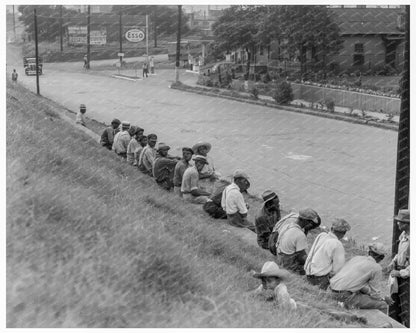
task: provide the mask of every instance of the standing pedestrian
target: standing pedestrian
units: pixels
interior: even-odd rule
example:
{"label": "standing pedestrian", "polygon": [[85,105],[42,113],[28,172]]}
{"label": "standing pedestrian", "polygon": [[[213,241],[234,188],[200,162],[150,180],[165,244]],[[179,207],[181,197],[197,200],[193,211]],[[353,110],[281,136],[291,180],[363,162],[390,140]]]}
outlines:
{"label": "standing pedestrian", "polygon": [[150,58],[149,64],[150,66],[150,73],[153,74],[154,74],[154,59],[152,55]]}
{"label": "standing pedestrian", "polygon": [[148,65],[146,61],[143,63],[142,70],[143,68],[143,78],[146,77],[147,79],[148,75]]}
{"label": "standing pedestrian", "polygon": [[401,209],[395,217],[400,231],[402,232],[399,238],[398,252],[392,260],[388,267],[391,271],[390,273],[391,281],[396,287],[391,292],[391,296],[394,302],[393,306],[389,306],[389,316],[398,321],[408,328],[410,327],[410,213],[408,209]]}
{"label": "standing pedestrian", "polygon": [[86,127],[85,116],[84,116],[86,112],[86,106],[83,104],[81,104],[80,107],[78,114],[77,113],[75,121],[77,125],[78,124],[79,124],[85,127]]}
{"label": "standing pedestrian", "polygon": [[86,53],[83,58],[84,63],[83,67],[85,71],[86,70],[88,69],[88,56]]}
{"label": "standing pedestrian", "polygon": [[333,221],[330,233],[322,232],[317,236],[310,250],[305,262],[304,269],[306,273],[307,281],[313,285],[318,285],[320,289],[326,290],[330,282],[330,278],[336,274],[341,269],[345,262],[345,250],[340,240],[345,236],[346,232],[350,230],[350,226],[346,220],[337,218]]}
{"label": "standing pedestrian", "polygon": [[13,85],[14,84],[15,84],[17,83],[18,73],[17,74],[16,69],[13,69],[12,75],[11,76]]}

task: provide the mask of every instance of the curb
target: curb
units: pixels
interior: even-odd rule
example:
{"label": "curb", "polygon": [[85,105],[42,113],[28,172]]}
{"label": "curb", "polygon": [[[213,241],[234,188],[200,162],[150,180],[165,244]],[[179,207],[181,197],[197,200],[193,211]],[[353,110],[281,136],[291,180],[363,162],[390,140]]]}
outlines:
{"label": "curb", "polygon": [[327,113],[328,112],[317,111],[307,108],[297,108],[292,106],[271,104],[263,100],[252,100],[240,97],[227,96],[212,92],[203,90],[182,84],[178,86],[171,85],[170,88],[195,93],[207,96],[218,97],[231,100],[262,106],[269,107],[277,109],[305,114],[343,121],[358,124],[370,126],[394,131],[398,131],[398,125],[374,122],[374,121],[356,118],[339,114]]}

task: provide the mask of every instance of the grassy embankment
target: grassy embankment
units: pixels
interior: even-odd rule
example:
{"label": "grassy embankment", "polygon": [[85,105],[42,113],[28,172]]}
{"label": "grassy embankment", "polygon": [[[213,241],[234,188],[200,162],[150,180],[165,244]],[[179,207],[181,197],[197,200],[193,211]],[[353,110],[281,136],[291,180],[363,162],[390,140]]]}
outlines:
{"label": "grassy embankment", "polygon": [[[264,261],[274,259],[268,252],[249,244],[231,232],[224,232],[224,222],[211,219],[204,214],[200,207],[183,203],[171,193],[164,192],[150,179],[117,158],[115,154],[102,148],[87,135],[62,120],[49,101],[38,97],[19,86],[13,87],[7,86],[7,327],[347,327],[346,323],[334,319],[317,309],[336,309],[336,304],[327,294],[307,284],[302,277],[293,275],[287,286],[293,298],[309,304],[311,308],[301,308],[294,312],[279,309],[275,304],[249,296],[248,292],[259,284],[250,274],[250,270],[259,271]],[[347,244],[349,256],[360,251]],[[254,202],[254,210],[260,205]],[[353,322],[348,325],[360,326]]]}

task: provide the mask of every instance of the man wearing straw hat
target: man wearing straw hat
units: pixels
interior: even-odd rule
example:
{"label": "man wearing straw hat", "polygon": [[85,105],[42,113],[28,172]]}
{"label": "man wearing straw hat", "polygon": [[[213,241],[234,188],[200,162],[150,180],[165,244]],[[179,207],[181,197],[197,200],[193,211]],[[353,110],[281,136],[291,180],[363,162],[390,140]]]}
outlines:
{"label": "man wearing straw hat", "polygon": [[280,208],[280,203],[279,198],[276,193],[270,190],[267,190],[262,193],[263,204],[260,211],[257,215],[255,219],[255,224],[257,236],[257,242],[259,246],[265,249],[269,250],[268,244],[269,238],[272,231],[277,222],[281,219]]}
{"label": "man wearing straw hat", "polygon": [[261,280],[261,285],[252,293],[255,295],[263,294],[266,290],[272,290],[273,294],[272,299],[276,301],[279,306],[294,310],[297,308],[296,303],[290,296],[288,292],[287,288],[283,281],[289,280],[290,274],[287,270],[281,269],[279,267],[274,261],[269,261],[265,262],[260,273],[253,274],[253,277],[257,278]]}
{"label": "man wearing straw hat", "polygon": [[407,209],[401,209],[395,217],[400,231],[402,232],[399,238],[398,252],[392,260],[388,267],[391,270],[390,275],[392,279],[397,279],[397,290],[394,290],[391,294],[395,304],[389,308],[389,316],[397,320],[407,327],[410,327],[410,211]]}
{"label": "man wearing straw hat", "polygon": [[377,242],[368,245],[368,256],[358,256],[354,257],[347,262],[336,275],[330,279],[330,288],[332,292],[332,297],[338,301],[344,303],[345,308],[377,309],[387,313],[387,306],[393,304],[392,299],[388,296],[382,296],[380,292],[375,288],[374,281],[381,278],[382,268],[379,263],[385,256],[386,251],[384,245]]}

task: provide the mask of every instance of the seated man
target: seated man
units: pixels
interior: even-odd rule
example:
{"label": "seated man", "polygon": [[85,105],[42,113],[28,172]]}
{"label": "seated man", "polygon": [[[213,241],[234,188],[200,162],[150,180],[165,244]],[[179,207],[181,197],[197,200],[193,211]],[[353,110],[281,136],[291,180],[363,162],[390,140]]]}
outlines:
{"label": "seated man", "polygon": [[173,181],[174,185],[174,192],[180,196],[182,196],[181,189],[183,175],[186,169],[191,166],[190,163],[193,153],[192,149],[187,147],[183,147],[185,148],[182,148],[182,159],[178,162],[177,163],[174,170],[174,177]]}
{"label": "seated man", "polygon": [[112,150],[114,150],[116,154],[124,159],[128,158],[127,157],[127,152],[128,144],[130,143],[131,137],[129,133],[130,125],[130,123],[126,121],[122,121],[121,126],[121,131],[116,134],[114,138],[113,147],[112,145]]}
{"label": "seated man", "polygon": [[278,197],[276,193],[269,190],[267,190],[262,193],[263,204],[260,211],[257,215],[255,219],[255,224],[257,236],[257,242],[259,246],[265,249],[269,249],[268,245],[269,237],[272,232],[275,225],[281,219],[280,208],[280,202]]}
{"label": "seated man", "polygon": [[231,184],[228,181],[224,180],[220,180],[217,182],[221,184],[211,196],[207,202],[203,205],[203,210],[209,214],[212,218],[219,219],[227,219],[227,215],[221,205],[222,195],[225,188],[226,187]]}
{"label": "seated man", "polygon": [[223,192],[221,201],[221,205],[223,209],[227,215],[227,222],[231,225],[236,227],[247,228],[255,233],[255,226],[247,220],[248,207],[244,200],[242,193],[247,190],[250,186],[249,178],[246,173],[241,170],[237,169],[233,175],[233,183],[226,187]]}
{"label": "seated man", "polygon": [[154,160],[156,157],[157,151],[155,147],[157,140],[157,135],[155,134],[149,134],[147,137],[147,146],[144,147],[140,154],[138,163],[138,167],[140,171],[147,175],[152,176],[152,169]]}
{"label": "seated man", "polygon": [[306,236],[309,231],[319,226],[321,222],[319,215],[312,209],[307,208],[299,211],[299,214],[291,213],[282,218],[276,225],[279,233],[276,245],[276,249],[278,264],[287,269],[300,274],[301,275],[306,275],[303,267],[308,253],[306,252],[308,245]]}
{"label": "seated man", "polygon": [[380,292],[374,287],[374,281],[381,276],[382,268],[379,263],[384,257],[386,252],[382,243],[373,243],[368,246],[368,256],[358,256],[354,257],[347,262],[335,276],[330,279],[330,288],[332,292],[332,297],[338,301],[344,303],[345,308],[373,309],[377,309],[386,313],[388,305],[394,304],[389,296],[381,296]]}
{"label": "seated man", "polygon": [[152,171],[153,176],[158,184],[160,186],[169,192],[173,187],[173,182],[174,170],[178,160],[176,157],[169,156],[168,153],[170,147],[164,143],[158,143],[158,148],[155,160],[154,161]]}
{"label": "seated man", "polygon": [[210,193],[203,190],[199,188],[199,173],[207,162],[205,156],[195,155],[193,159],[195,165],[186,169],[183,175],[182,183],[181,187],[182,197],[185,201],[198,204],[204,204],[208,199]]}
{"label": "seated man", "polygon": [[346,232],[350,230],[350,226],[348,222],[343,219],[336,218],[333,222],[329,233],[325,232],[320,233],[315,239],[306,260],[304,267],[307,277],[307,281],[313,285],[318,285],[321,289],[326,290],[329,285],[330,278],[336,274],[343,266],[345,262],[345,251],[343,245],[340,240],[345,236]]}
{"label": "seated man", "polygon": [[114,140],[114,136],[119,132],[119,127],[121,123],[121,121],[120,120],[116,118],[112,120],[111,125],[104,130],[101,136],[100,143],[101,145],[111,151]]}
{"label": "seated man", "polygon": [[[257,273],[252,276],[261,280],[261,284],[252,294],[253,296],[262,295],[267,296],[266,294],[268,290],[273,291],[273,293],[270,298],[271,300],[276,301],[278,306],[289,309],[294,310],[297,308],[296,302],[291,298],[283,281],[288,280],[290,276],[289,272],[283,269],[280,269],[278,265],[275,262],[269,261],[264,264],[262,268],[261,273]],[[267,297],[266,300],[270,300]]]}

